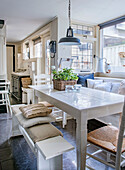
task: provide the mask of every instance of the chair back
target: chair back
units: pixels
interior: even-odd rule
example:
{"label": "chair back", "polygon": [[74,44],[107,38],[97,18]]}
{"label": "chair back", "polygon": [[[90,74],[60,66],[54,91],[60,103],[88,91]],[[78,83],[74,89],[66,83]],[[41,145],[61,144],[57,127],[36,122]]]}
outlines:
{"label": "chair back", "polygon": [[38,75],[34,75],[34,83],[35,85],[46,84],[50,84],[50,75],[46,74],[42,74]]}
{"label": "chair back", "polygon": [[9,93],[10,87],[10,82],[9,81],[4,79],[0,79],[0,91],[7,90]]}
{"label": "chair back", "polygon": [[125,96],[124,99],[124,103],[122,115],[120,127],[119,132],[118,140],[117,149],[116,158],[116,162],[115,169],[118,170],[120,169],[121,156],[123,139],[124,135],[125,123]]}

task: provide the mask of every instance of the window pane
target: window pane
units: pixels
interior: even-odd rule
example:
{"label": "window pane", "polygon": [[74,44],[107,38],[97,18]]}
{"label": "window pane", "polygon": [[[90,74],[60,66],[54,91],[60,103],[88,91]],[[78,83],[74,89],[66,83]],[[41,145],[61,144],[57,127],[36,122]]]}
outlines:
{"label": "window pane", "polygon": [[75,46],[72,47],[72,55],[73,63],[72,68],[74,69],[78,69],[82,71],[88,71],[92,70],[92,52],[93,48],[92,47],[92,43],[87,43],[88,42],[84,43],[81,43],[83,44],[77,47]]}
{"label": "window pane", "polygon": [[74,34],[77,33],[75,34],[86,35],[93,35],[93,30],[94,28],[90,26],[81,25],[73,24],[72,25],[72,26]]}
{"label": "window pane", "polygon": [[123,23],[111,26],[103,29],[103,39],[104,43],[103,50],[103,58],[105,58],[107,59],[107,63],[110,63],[111,67],[111,71],[114,72],[124,72],[125,70],[125,22],[123,22]]}
{"label": "window pane", "polygon": [[36,44],[35,45],[35,57],[42,57],[42,43],[41,42]]}

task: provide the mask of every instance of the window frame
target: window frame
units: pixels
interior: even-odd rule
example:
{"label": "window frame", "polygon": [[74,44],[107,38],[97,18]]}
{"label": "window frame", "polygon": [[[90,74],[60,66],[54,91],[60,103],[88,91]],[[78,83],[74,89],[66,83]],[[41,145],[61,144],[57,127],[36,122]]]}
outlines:
{"label": "window frame", "polygon": [[[80,39],[81,42],[90,43],[92,43],[92,47],[93,45],[92,50],[92,59],[91,57],[92,61],[92,68],[87,71],[92,72],[96,69],[94,67],[95,65],[93,57],[95,55],[96,49],[97,38],[96,35],[96,26],[92,25],[82,24],[76,23],[72,23],[72,25],[78,25],[82,26],[91,27],[93,31],[92,30],[93,34],[94,35],[90,35],[82,34],[74,33],[74,36]],[[85,72],[83,71],[87,72],[86,71],[84,68],[83,70],[77,69],[80,71]]]}
{"label": "window frame", "polygon": [[[104,50],[105,47],[106,48],[105,46],[104,48],[104,44],[104,29],[112,26],[116,26],[116,25],[121,23],[124,22],[125,22],[125,21],[122,20],[123,18],[122,19],[118,21],[117,19],[115,23],[114,19],[112,22],[110,21],[112,23],[107,22],[106,25],[102,25],[100,31],[99,29],[100,33],[100,58],[101,58],[105,59],[106,57],[104,55]],[[118,64],[119,65],[114,65],[108,62],[107,63],[111,64],[111,71],[112,73],[116,73],[120,74],[125,72],[125,68],[123,66],[119,72],[118,70],[120,69],[118,67],[121,67],[122,65],[121,66]],[[111,48],[115,47],[120,46],[120,44],[118,45],[111,46]],[[105,60],[103,60],[103,70],[105,65]],[[122,51],[118,51],[118,53],[120,52]],[[123,45],[125,45],[124,43]],[[108,48],[109,48],[108,46],[107,49]],[[119,59],[118,62],[119,63]]]}

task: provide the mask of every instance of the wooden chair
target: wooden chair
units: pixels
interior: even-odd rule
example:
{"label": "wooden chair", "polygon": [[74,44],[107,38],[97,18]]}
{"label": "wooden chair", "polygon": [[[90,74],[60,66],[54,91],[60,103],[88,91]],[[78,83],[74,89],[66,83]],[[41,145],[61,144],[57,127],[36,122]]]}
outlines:
{"label": "wooden chair", "polygon": [[[123,166],[125,163],[125,157],[123,154],[125,151],[125,140],[124,136],[125,122],[125,103],[124,106],[123,111],[121,119],[120,127],[119,129],[111,125],[108,125],[101,128],[95,130],[89,133],[88,132],[88,137],[87,139],[89,144],[88,146],[92,145],[98,148],[99,150],[91,154],[89,153],[87,153],[87,159],[91,157],[94,159],[95,159],[100,162],[112,167],[116,169],[114,170],[120,170],[120,166]],[[107,161],[105,161],[101,159],[96,156],[95,155],[103,151],[104,151],[107,153]],[[111,155],[115,157],[116,158],[116,162],[115,160],[114,165],[110,163],[112,162],[111,158]]]}
{"label": "wooden chair", "polygon": [[50,75],[46,74],[42,74],[38,75],[34,75],[34,83],[35,85],[46,84],[50,84],[51,80],[50,79]]}
{"label": "wooden chair", "polygon": [[6,105],[7,113],[10,113],[10,117],[12,117],[12,112],[10,104],[9,96],[10,86],[10,82],[8,80],[0,79],[0,94],[1,98],[0,101],[0,105]]}

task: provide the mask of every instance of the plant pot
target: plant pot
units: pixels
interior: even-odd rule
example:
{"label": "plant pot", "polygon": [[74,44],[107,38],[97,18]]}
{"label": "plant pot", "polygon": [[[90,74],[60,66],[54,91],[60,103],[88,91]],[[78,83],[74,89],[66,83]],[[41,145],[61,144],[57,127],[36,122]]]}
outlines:
{"label": "plant pot", "polygon": [[54,89],[62,91],[65,90],[65,86],[68,85],[74,85],[78,82],[75,80],[70,80],[66,81],[60,80],[53,80],[53,85]]}

